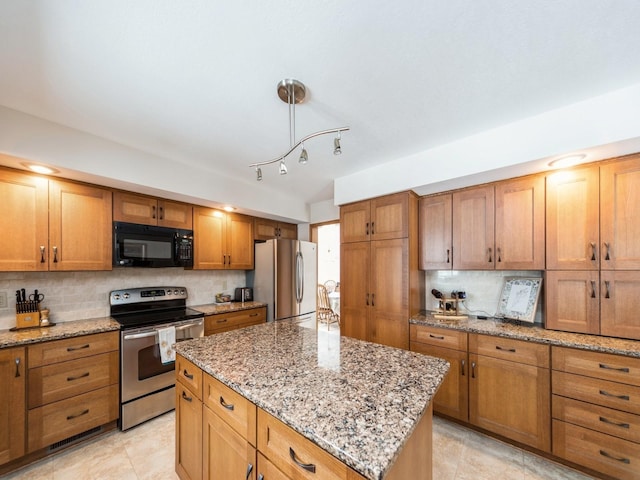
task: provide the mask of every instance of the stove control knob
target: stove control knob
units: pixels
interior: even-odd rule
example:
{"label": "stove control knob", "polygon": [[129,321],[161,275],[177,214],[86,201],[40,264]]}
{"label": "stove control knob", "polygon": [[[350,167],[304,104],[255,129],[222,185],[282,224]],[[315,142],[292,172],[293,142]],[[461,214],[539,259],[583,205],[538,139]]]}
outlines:
{"label": "stove control knob", "polygon": [[172,292],[169,288],[167,291],[167,295],[169,296],[172,295]]}
{"label": "stove control knob", "polygon": [[114,294],[113,297],[114,300],[118,300],[120,299],[120,295],[118,294]]}
{"label": "stove control knob", "polygon": [[183,289],[181,289],[180,292],[181,295],[185,295],[186,293],[187,292]]}
{"label": "stove control knob", "polygon": [[180,293],[181,293],[183,292],[179,292],[176,288],[176,290],[174,290],[174,294],[177,295]]}
{"label": "stove control knob", "polygon": [[128,293],[124,293],[123,296],[124,299],[126,299],[130,298],[130,294]]}

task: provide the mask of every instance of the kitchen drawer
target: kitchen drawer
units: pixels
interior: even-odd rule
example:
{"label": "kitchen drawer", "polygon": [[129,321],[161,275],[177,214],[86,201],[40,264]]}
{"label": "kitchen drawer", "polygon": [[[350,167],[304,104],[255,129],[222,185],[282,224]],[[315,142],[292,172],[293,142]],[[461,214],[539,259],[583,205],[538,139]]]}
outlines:
{"label": "kitchen drawer", "polygon": [[222,332],[257,324],[266,322],[266,307],[259,307],[261,308],[250,309],[231,312],[222,314],[210,315],[205,317],[205,335]]}
{"label": "kitchen drawer", "polygon": [[260,453],[258,451],[257,458],[257,478],[260,480],[290,480],[290,478],[285,475],[267,459]]}
{"label": "kitchen drawer", "polygon": [[546,345],[507,338],[485,335],[469,334],[469,353],[473,353],[535,366],[543,368],[549,368],[549,347]]}
{"label": "kitchen drawer", "polygon": [[62,340],[58,340],[31,345],[28,348],[28,362],[29,368],[77,359],[106,352],[119,350],[119,332],[116,331],[76,337]]}
{"label": "kitchen drawer", "polygon": [[[343,463],[292,429],[263,410],[258,408],[258,450],[271,462],[289,478],[300,479],[346,480],[350,469]],[[314,474],[309,470],[314,469]]]}
{"label": "kitchen drawer", "polygon": [[633,385],[640,386],[640,359],[636,358],[597,352],[586,351],[554,346],[552,349],[552,368],[556,370]]}
{"label": "kitchen drawer", "polygon": [[28,414],[28,451],[32,452],[95,427],[106,424],[118,418],[118,385],[110,385],[110,386],[30,410]]}
{"label": "kitchen drawer", "polygon": [[410,341],[415,342],[424,343],[440,347],[463,351],[467,351],[467,333],[465,332],[440,328],[411,324],[410,327]]}
{"label": "kitchen drawer", "polygon": [[202,399],[202,377],[203,373],[201,369],[180,355],[176,355],[175,367],[176,367],[176,380],[185,386],[200,400]]}
{"label": "kitchen drawer", "polygon": [[113,384],[118,384],[119,366],[119,353],[114,351],[89,357],[29,369],[28,380],[28,408],[34,408]]}
{"label": "kitchen drawer", "polygon": [[621,480],[640,480],[640,450],[638,444],[557,420],[553,420],[553,454],[567,460]]}
{"label": "kitchen drawer", "polygon": [[228,424],[252,445],[256,446],[256,406],[248,400],[208,374],[204,374],[204,391],[203,400],[204,404]]}
{"label": "kitchen drawer", "polygon": [[552,414],[553,418],[577,425],[581,426],[630,441],[640,443],[640,416],[564,397],[553,394],[552,403]]}
{"label": "kitchen drawer", "polygon": [[553,394],[576,399],[635,414],[640,414],[640,387],[588,377],[566,373],[564,372],[552,371],[552,392]]}

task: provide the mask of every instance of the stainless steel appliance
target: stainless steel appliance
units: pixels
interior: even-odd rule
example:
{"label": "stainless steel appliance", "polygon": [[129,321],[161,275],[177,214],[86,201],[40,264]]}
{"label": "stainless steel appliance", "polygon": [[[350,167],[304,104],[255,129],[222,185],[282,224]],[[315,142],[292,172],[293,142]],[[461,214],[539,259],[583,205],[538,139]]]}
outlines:
{"label": "stainless steel appliance", "polygon": [[113,266],[150,267],[193,267],[193,231],[162,227],[121,222],[113,222]]}
{"label": "stainless steel appliance", "polygon": [[204,316],[202,312],[186,307],[187,291],[185,287],[147,287],[111,291],[110,296],[110,306],[111,316],[121,324],[120,361],[120,429],[125,430],[175,408],[175,361],[163,363],[160,352],[158,330],[174,326],[176,342],[204,336]]}
{"label": "stainless steel appliance", "polygon": [[255,269],[247,275],[248,280],[253,283],[253,295],[254,301],[267,303],[267,321],[297,317],[301,320],[313,318],[316,307],[317,261],[317,247],[315,243],[297,240],[275,239],[255,244]]}

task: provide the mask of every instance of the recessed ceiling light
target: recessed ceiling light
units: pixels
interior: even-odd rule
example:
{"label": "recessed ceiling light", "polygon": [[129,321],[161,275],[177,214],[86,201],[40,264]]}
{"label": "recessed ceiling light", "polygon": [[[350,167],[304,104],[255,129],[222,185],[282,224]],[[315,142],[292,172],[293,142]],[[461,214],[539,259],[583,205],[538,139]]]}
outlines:
{"label": "recessed ceiling light", "polygon": [[564,168],[576,165],[582,162],[586,158],[586,154],[573,154],[562,157],[558,158],[548,163],[548,166],[554,168]]}
{"label": "recessed ceiling light", "polygon": [[232,212],[236,210],[235,207],[227,205],[228,206],[224,206],[223,209],[224,210],[227,212]]}
{"label": "recessed ceiling light", "polygon": [[54,168],[39,164],[35,164],[23,162],[21,164],[30,170],[36,173],[48,175],[56,173],[60,171]]}

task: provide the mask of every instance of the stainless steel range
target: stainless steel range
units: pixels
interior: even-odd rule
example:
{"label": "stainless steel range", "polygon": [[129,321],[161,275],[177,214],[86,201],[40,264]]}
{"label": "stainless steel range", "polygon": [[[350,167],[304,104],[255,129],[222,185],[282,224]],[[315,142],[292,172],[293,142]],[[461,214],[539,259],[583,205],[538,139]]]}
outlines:
{"label": "stainless steel range", "polygon": [[185,287],[146,287],[111,291],[110,296],[110,312],[112,317],[121,324],[120,399],[120,429],[126,430],[143,422],[175,408],[175,386],[174,361],[163,361],[160,350],[159,331],[169,328],[172,334],[174,328],[176,342],[204,336],[204,316],[202,312],[186,307],[187,291]]}

